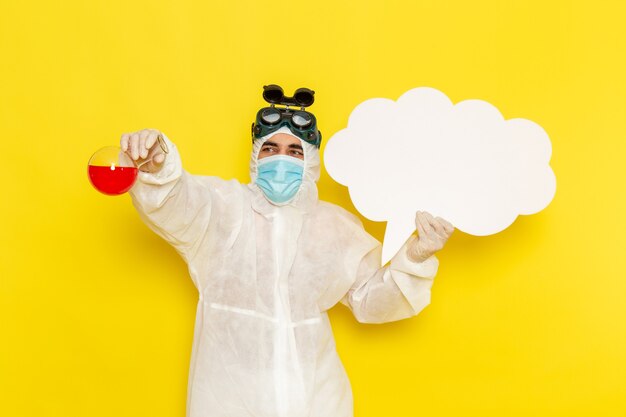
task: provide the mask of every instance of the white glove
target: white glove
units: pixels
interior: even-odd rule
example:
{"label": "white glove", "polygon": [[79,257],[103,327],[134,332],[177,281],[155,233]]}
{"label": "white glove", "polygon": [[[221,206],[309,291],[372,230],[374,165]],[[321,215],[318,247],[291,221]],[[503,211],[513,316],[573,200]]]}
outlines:
{"label": "white glove", "polygon": [[444,245],[454,230],[453,225],[440,217],[434,218],[430,213],[418,211],[416,214],[416,219],[415,221],[418,234],[409,244],[407,248],[407,255],[409,259],[414,262],[422,262],[431,256],[436,252],[442,249]]}
{"label": "white glove", "polygon": [[152,173],[156,173],[162,168],[167,152],[167,148],[162,141],[161,132],[155,129],[144,129],[133,133],[125,133],[121,136],[120,145],[121,149],[135,161],[141,171]]}

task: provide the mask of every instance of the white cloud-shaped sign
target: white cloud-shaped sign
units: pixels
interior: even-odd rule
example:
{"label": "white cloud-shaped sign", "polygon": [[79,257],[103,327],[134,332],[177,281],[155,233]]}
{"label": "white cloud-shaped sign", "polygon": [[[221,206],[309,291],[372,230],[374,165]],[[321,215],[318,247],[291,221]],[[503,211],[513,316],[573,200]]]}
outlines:
{"label": "white cloud-shaped sign", "polygon": [[350,197],[358,211],[372,221],[388,221],[383,248],[383,264],[391,258],[415,229],[415,211],[423,210],[447,220],[460,230],[473,235],[483,236],[497,233],[511,225],[517,216],[538,213],[550,203],[556,191],[556,178],[550,166],[551,143],[545,131],[537,123],[521,118],[505,120],[496,107],[482,100],[465,100],[454,105],[446,95],[436,89],[423,87],[409,90],[396,101],[380,98],[369,99],[358,105],[350,115],[347,128],[341,130],[331,137],[325,148],[324,159],[326,168],[333,179],[349,188]]}

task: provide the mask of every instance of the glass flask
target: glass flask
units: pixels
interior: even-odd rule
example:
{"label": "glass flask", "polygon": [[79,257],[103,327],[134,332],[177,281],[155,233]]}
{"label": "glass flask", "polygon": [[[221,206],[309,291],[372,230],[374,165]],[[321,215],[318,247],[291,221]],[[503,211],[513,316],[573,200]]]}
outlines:
{"label": "glass flask", "polygon": [[[89,160],[88,165],[88,176],[91,183],[95,189],[104,194],[112,196],[124,194],[131,189],[137,178],[139,169],[144,165],[152,161],[157,152],[150,152],[147,158],[134,161],[127,153],[123,152],[119,146],[106,146],[95,152]],[[160,135],[158,141],[162,151],[167,154],[167,146]]]}

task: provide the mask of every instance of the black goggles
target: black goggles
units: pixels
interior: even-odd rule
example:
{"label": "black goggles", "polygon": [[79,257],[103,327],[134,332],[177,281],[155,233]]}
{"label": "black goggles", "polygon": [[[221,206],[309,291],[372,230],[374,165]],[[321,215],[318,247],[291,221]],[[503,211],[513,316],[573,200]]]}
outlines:
{"label": "black goggles", "polygon": [[[317,128],[317,124],[315,116],[311,113],[304,110],[304,108],[310,106],[314,100],[314,91],[304,88],[297,89],[293,97],[285,97],[281,87],[277,85],[264,86],[263,97],[271,106],[260,109],[257,113],[255,123],[252,124],[252,140],[263,137],[279,129],[286,125],[294,135],[307,142],[319,148],[321,141],[321,133]],[[300,106],[300,110],[290,109],[290,105]],[[275,107],[276,103],[287,106],[286,108]]]}
{"label": "black goggles", "polygon": [[256,118],[256,122],[252,124],[252,132],[253,140],[263,137],[279,129],[286,125],[294,135],[307,142],[319,148],[321,141],[321,134],[318,130],[315,116],[311,113],[301,110],[295,110],[272,107],[268,107],[258,110]]}

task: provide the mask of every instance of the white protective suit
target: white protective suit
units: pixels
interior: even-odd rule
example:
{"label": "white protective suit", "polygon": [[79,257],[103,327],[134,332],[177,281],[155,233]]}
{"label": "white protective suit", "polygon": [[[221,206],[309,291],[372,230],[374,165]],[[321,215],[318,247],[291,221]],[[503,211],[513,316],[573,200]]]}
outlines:
{"label": "white protective suit", "polygon": [[339,302],[347,305],[359,322],[378,323],[408,318],[417,314],[430,302],[430,289],[439,263],[434,256],[421,263],[413,263],[406,258],[406,244],[386,267],[381,267],[381,244],[364,230],[358,218],[340,207],[318,200],[316,182],[320,173],[319,150],[304,141],[305,162],[303,183],[294,200],[284,207],[271,204],[255,184],[257,157],[263,140],[257,140],[253,148],[250,168],[252,181],[248,184],[212,177],[191,175],[184,171],[175,145],[163,134],[170,151],[162,169],[156,174],[142,173],[130,193],[134,204],[148,226],[174,246],[188,264],[190,275],[199,293],[188,389],[187,416],[192,417],[348,417],[353,416],[353,400],[348,378],[337,354],[327,311]]}

